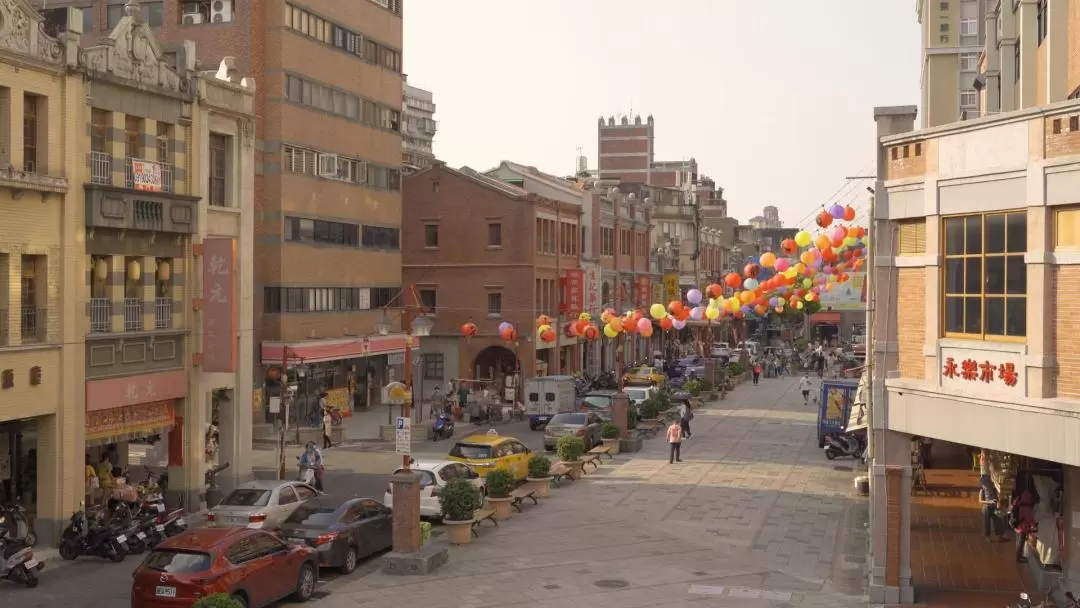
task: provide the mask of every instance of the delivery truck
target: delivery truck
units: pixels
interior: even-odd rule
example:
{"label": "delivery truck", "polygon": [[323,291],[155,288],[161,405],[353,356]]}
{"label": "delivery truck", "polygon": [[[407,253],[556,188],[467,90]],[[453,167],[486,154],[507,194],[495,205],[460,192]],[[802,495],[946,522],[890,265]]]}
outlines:
{"label": "delivery truck", "polygon": [[529,421],[530,429],[535,430],[547,424],[554,415],[574,411],[576,395],[574,378],[570,376],[543,376],[527,379],[524,386],[525,406],[525,413]]}
{"label": "delivery truck", "polygon": [[826,380],[821,383],[821,392],[819,401],[818,424],[817,434],[819,447],[824,447],[826,435],[843,432],[848,425],[853,403],[859,386],[859,380]]}

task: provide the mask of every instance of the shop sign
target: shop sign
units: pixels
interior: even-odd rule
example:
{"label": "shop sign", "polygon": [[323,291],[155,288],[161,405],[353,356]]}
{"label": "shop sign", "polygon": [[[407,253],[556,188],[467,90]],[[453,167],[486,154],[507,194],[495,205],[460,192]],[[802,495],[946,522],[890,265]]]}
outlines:
{"label": "shop sign", "polygon": [[663,299],[669,302],[677,300],[681,300],[681,292],[679,274],[677,273],[668,273],[663,276],[664,295]]}
{"label": "shop sign", "polygon": [[584,292],[584,281],[585,283],[584,271],[580,269],[569,269],[565,271],[565,288],[562,294],[561,310],[575,315],[583,310],[585,305]]}
{"label": "shop sign", "polygon": [[184,398],[187,394],[187,374],[183,369],[142,375],[86,381],[86,411],[94,411],[171,399]]}
{"label": "shop sign", "polygon": [[651,282],[649,276],[640,276],[635,278],[635,283],[634,306],[648,306],[651,295]]}
{"label": "shop sign", "polygon": [[582,309],[592,314],[597,315],[601,312],[602,304],[601,300],[602,294],[602,273],[600,265],[594,262],[581,264],[583,275],[583,293],[584,301]]}
{"label": "shop sign", "polygon": [[231,238],[209,238],[204,241],[203,253],[203,311],[202,370],[208,372],[235,372],[235,306],[234,289],[235,267],[235,240]]}
{"label": "shop sign", "polygon": [[87,441],[102,440],[131,435],[141,432],[172,427],[175,422],[174,401],[168,400],[86,412],[86,437]]}
{"label": "shop sign", "polygon": [[162,190],[162,167],[156,162],[137,159],[130,159],[132,167],[132,175],[133,189],[137,190],[158,192]]}
{"label": "shop sign", "polygon": [[1024,370],[1017,354],[992,351],[942,348],[940,375],[942,385],[968,391],[991,392],[1006,390],[1023,392]]}

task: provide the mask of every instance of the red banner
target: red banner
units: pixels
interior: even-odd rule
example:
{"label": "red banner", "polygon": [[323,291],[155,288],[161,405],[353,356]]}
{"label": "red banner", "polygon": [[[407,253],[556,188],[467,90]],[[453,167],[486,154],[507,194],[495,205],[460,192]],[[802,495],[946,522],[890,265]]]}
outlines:
{"label": "red banner", "polygon": [[584,271],[580,269],[569,269],[565,271],[563,297],[564,310],[571,314],[576,315],[585,309],[584,295]]}
{"label": "red banner", "polygon": [[638,306],[646,306],[650,305],[651,293],[651,282],[649,277],[645,276],[640,276],[635,279],[635,304]]}
{"label": "red banner", "polygon": [[203,304],[202,315],[202,369],[207,372],[233,372],[236,368],[236,346],[235,333],[236,321],[235,290],[236,248],[234,238],[209,238],[204,241],[202,295]]}

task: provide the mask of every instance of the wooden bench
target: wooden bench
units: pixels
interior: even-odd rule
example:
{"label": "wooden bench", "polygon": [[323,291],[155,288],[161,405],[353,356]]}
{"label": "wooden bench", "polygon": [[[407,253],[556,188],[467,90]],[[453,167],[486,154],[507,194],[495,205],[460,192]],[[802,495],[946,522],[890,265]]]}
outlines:
{"label": "wooden bench", "polygon": [[659,421],[653,421],[649,422],[639,422],[635,430],[639,438],[650,438],[655,436],[663,426]]}
{"label": "wooden bench", "polygon": [[582,465],[582,470],[584,474],[584,465],[589,464],[594,465],[594,470],[598,469],[600,457],[599,453],[594,453],[590,452],[586,454],[581,457]]}
{"label": "wooden bench", "polygon": [[516,509],[520,514],[521,510],[521,505],[525,499],[531,499],[535,505],[539,503],[535,495],[536,489],[526,485],[512,491],[509,496],[511,499],[511,507]]}
{"label": "wooden bench", "polygon": [[600,445],[593,448],[587,453],[591,454],[595,454],[599,457],[605,455],[611,460],[615,459],[611,452],[611,447],[609,446]]}
{"label": "wooden bench", "polygon": [[482,522],[486,520],[492,522],[496,528],[499,524],[495,517],[495,509],[481,508],[474,511],[471,528],[472,535],[478,537],[477,529]]}
{"label": "wooden bench", "polygon": [[551,477],[551,483],[557,488],[566,479],[570,479],[571,469],[566,464],[557,463],[550,468],[549,473]]}

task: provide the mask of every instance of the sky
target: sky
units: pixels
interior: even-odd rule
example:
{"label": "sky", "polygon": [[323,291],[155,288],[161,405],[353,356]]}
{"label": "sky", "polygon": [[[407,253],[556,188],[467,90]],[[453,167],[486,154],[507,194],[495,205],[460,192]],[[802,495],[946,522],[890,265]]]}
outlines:
{"label": "sky", "polygon": [[595,169],[598,117],[631,113],[655,117],[656,160],[697,159],[699,170],[724,188],[730,215],[744,221],[760,213],[764,205],[776,205],[786,226],[803,225],[826,202],[855,203],[860,211],[866,208],[866,182],[845,183],[844,177],[873,173],[874,106],[918,104],[921,52],[914,0],[672,0],[409,0],[404,3],[404,66],[410,84],[433,92],[438,124],[434,153],[451,166],[486,170],[508,159],[560,176],[573,174],[579,146]]}

